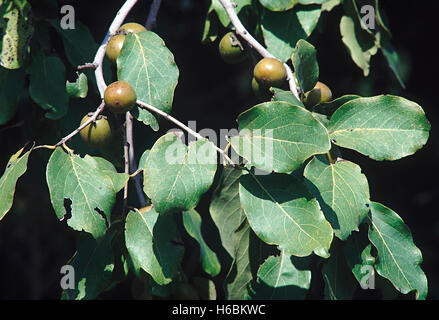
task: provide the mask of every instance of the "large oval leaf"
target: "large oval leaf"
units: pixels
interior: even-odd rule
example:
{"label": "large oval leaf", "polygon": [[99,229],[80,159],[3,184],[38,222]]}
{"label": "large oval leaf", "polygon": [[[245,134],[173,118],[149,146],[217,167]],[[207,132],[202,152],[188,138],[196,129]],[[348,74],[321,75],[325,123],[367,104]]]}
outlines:
{"label": "large oval leaf", "polygon": [[369,239],[377,249],[378,253],[376,261],[376,269],[379,274],[385,278],[389,279],[400,292],[406,294],[416,289],[416,299],[426,299],[428,290],[427,285],[427,279],[420,266],[422,262],[422,255],[419,249],[414,244],[410,230],[401,218],[392,210],[379,203],[371,202],[370,205],[371,213],[369,217]]}
{"label": "large oval leaf", "polygon": [[308,38],[316,27],[320,17],[321,11],[321,6],[317,5],[311,5],[307,6],[296,6],[291,10],[280,12],[265,10],[262,17],[262,29],[265,43],[269,52],[282,61],[287,61],[291,56],[298,40]]}
{"label": "large oval leaf", "polygon": [[137,209],[129,212],[126,219],[125,230],[125,240],[128,251],[134,263],[136,268],[141,268],[149,274],[157,284],[164,285],[171,282],[180,265],[184,250],[183,247],[174,245],[171,241],[178,235],[177,230],[172,215],[159,215],[152,207],[149,211],[141,212]]}
{"label": "large oval leaf", "polygon": [[239,195],[239,179],[243,171],[227,166],[222,172],[220,181],[217,187],[214,191],[211,201],[209,209],[211,216],[217,227],[221,238],[221,242],[223,246],[233,259],[236,245],[234,241],[233,235],[245,220],[245,215],[241,206]]}
{"label": "large oval leaf", "polygon": [[239,190],[241,203],[251,227],[265,243],[278,245],[280,250],[284,250],[288,253],[297,256],[306,256],[314,252],[321,257],[329,257],[328,251],[333,237],[333,230],[321,211],[317,200],[313,198],[303,183],[290,175],[282,174],[272,174],[268,176],[256,176],[252,174],[241,176]]}
{"label": "large oval leaf", "polygon": [[386,95],[355,99],[344,104],[332,115],[328,129],[330,136],[334,143],[342,147],[353,149],[375,160],[396,160],[414,153],[426,143],[429,135],[430,125],[421,107],[417,104],[401,97]]}
{"label": "large oval leaf", "polygon": [[[164,41],[156,34],[150,31],[146,31],[140,33],[127,35],[121,52],[117,60],[118,72],[118,79],[126,81],[132,85],[136,92],[138,99],[151,105],[167,113],[171,112],[174,91],[178,81],[179,72],[174,60],[174,56],[165,45]],[[150,125],[152,129],[158,130],[158,117],[137,105],[132,111],[133,116],[147,125]]]}
{"label": "large oval leaf", "polygon": [[318,199],[326,218],[331,224],[336,236],[345,241],[352,231],[357,230],[359,225],[368,213],[369,193],[369,187],[365,175],[361,173],[361,168],[357,165],[351,162],[343,160],[335,163],[330,163],[324,156],[319,156],[313,158],[307,165],[304,171],[304,175],[308,180],[309,188],[314,195]]}
{"label": "large oval leaf", "polygon": [[[46,176],[50,194],[51,202],[56,214],[59,219],[64,219],[65,215],[70,213],[71,217],[67,220],[67,224],[74,229],[79,231],[83,230],[92,234],[94,238],[99,238],[104,235],[110,220],[111,209],[115,201],[116,191],[112,180],[100,170],[92,157],[82,158],[76,155],[69,155],[60,148],[57,148],[52,154],[47,165]],[[67,205],[66,200],[71,200],[71,206]]]}
{"label": "large oval leaf", "polygon": [[174,133],[169,133],[159,138],[150,151],[145,165],[144,174],[144,191],[152,201],[156,210],[160,213],[172,211],[185,211],[195,208],[202,195],[209,189],[213,181],[217,166],[217,155],[212,143],[206,140],[200,140],[190,143],[187,148]]}
{"label": "large oval leaf", "polygon": [[323,125],[313,117],[312,113],[303,108],[292,105],[286,102],[277,101],[260,104],[250,109],[239,115],[238,120],[240,130],[240,134],[230,139],[231,144],[237,153],[243,157],[252,165],[257,168],[267,171],[282,172],[280,173],[290,172],[300,167],[304,161],[313,155],[328,152],[330,148],[330,141],[327,131]]}
{"label": "large oval leaf", "polygon": [[195,210],[194,209],[187,211],[183,212],[183,223],[185,228],[189,235],[193,238],[199,243],[200,247],[201,262],[203,269],[206,273],[214,277],[218,275],[221,270],[221,266],[219,261],[215,252],[211,250],[205,241],[201,231],[201,226],[202,220],[200,214]]}

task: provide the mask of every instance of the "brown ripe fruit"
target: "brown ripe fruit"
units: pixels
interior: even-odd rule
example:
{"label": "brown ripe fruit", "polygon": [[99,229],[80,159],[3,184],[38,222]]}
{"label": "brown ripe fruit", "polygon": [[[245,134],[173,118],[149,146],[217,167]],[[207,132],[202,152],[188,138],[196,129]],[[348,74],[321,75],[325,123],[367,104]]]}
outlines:
{"label": "brown ripe fruit", "polygon": [[[80,131],[80,135],[83,141],[89,145],[93,147],[102,147],[106,146],[110,142],[113,135],[113,131],[110,123],[106,116],[99,115],[96,120],[96,121],[89,124]],[[89,120],[92,114],[86,114],[81,121],[81,126],[88,120]]]}
{"label": "brown ripe fruit", "polygon": [[219,44],[219,51],[223,61],[229,64],[235,64],[239,63],[243,61],[247,58],[247,53],[238,38],[234,32],[229,32],[222,38]]}
{"label": "brown ripe fruit", "polygon": [[331,101],[332,99],[332,93],[329,87],[323,83],[321,82],[317,82],[317,83],[313,89],[309,91],[305,94],[305,98],[303,100],[304,104],[308,107],[312,107],[318,104]]}
{"label": "brown ripe fruit", "polygon": [[122,81],[116,81],[109,85],[106,89],[104,93],[104,101],[107,107],[114,113],[119,114],[127,112],[131,110],[134,106],[136,102],[137,98],[136,93],[132,86],[128,82]]}
{"label": "brown ripe fruit", "polygon": [[110,38],[107,45],[106,50],[106,54],[110,61],[111,61],[116,64],[116,61],[119,55],[124,43],[125,39],[125,35],[121,34],[117,34]]}
{"label": "brown ripe fruit", "polygon": [[266,87],[279,87],[283,84],[287,77],[287,73],[285,68],[282,62],[274,58],[264,58],[259,61],[256,65],[254,69],[254,76],[258,83]]}
{"label": "brown ripe fruit", "polygon": [[119,28],[117,32],[120,33],[126,33],[124,34],[130,33],[134,33],[134,34],[148,30],[144,27],[144,26],[138,23],[132,22],[128,23],[126,23]]}

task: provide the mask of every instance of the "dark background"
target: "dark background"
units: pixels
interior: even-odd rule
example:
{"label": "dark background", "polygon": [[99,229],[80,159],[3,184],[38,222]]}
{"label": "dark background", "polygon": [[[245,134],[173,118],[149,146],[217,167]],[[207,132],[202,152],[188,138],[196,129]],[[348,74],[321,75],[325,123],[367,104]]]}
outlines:
{"label": "dark background", "polygon": [[[329,13],[324,13],[318,30],[309,39],[317,47],[320,67],[320,80],[329,85],[335,97],[347,94],[358,94],[368,96],[388,93],[402,96],[421,104],[432,126],[431,136],[426,146],[414,155],[394,162],[377,162],[353,152],[343,151],[344,157],[359,164],[368,178],[372,200],[383,203],[397,212],[411,229],[415,244],[421,249],[424,260],[422,267],[429,281],[429,299],[439,299],[439,260],[436,252],[439,247],[439,221],[436,198],[439,194],[435,173],[437,172],[439,114],[437,110],[436,99],[439,92],[436,79],[437,65],[437,53],[436,49],[438,8],[434,1],[401,1],[381,0],[393,34],[392,43],[402,56],[407,73],[406,90],[400,88],[381,53],[372,58],[371,75],[364,79],[361,70],[354,65],[340,38],[339,25],[342,9],[338,7]],[[204,46],[200,42],[208,1],[196,0],[178,1],[164,0],[158,18],[156,32],[162,37],[173,54],[180,71],[179,83],[176,90],[172,114],[183,122],[197,120],[197,128],[230,129],[236,127],[235,119],[240,112],[257,103],[250,88],[253,67],[250,60],[239,65],[226,65],[221,61],[217,51],[218,42]],[[28,171],[18,182],[13,207],[0,224],[0,299],[59,299],[60,268],[75,252],[74,233],[65,224],[58,221],[51,206],[45,176],[45,168],[50,152],[39,149],[31,154]],[[28,103],[22,103],[16,117],[0,129],[0,169],[2,173],[10,156],[23,146],[26,141],[35,140],[39,143],[55,143],[68,132],[63,123],[55,124],[43,118],[36,107]],[[75,6],[77,19],[87,25],[98,43],[102,40],[109,25],[123,1],[79,1],[69,1]],[[172,125],[162,120],[160,133],[155,133],[141,124],[135,123],[136,152],[138,156]],[[143,23],[146,18],[150,1],[139,1],[127,20]],[[94,110],[98,104],[75,102],[70,105],[72,118],[79,120],[85,112]],[[130,287],[121,285],[107,298],[130,298]],[[50,34],[57,54],[64,59],[62,43],[55,34]],[[206,208],[211,192],[203,198],[200,211],[209,224]],[[82,147],[77,137],[72,140],[72,145]],[[72,68],[68,76],[75,74]],[[129,200],[135,205],[135,197]]]}

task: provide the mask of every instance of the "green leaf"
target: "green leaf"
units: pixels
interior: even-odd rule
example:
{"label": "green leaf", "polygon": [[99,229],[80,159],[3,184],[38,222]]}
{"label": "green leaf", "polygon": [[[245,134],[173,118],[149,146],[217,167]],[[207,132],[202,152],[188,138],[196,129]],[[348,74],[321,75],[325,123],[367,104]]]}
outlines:
{"label": "green leaf", "polygon": [[234,240],[233,236],[235,232],[245,220],[245,215],[240,203],[239,194],[239,179],[243,171],[228,166],[222,170],[220,181],[213,193],[209,209],[212,218],[219,231],[222,245],[233,259],[237,243]]}
{"label": "green leaf", "polygon": [[87,233],[81,233],[78,242],[78,247],[76,252],[69,264],[74,268],[74,278],[75,280],[74,289],[67,289],[63,291],[63,298],[73,300],[91,300],[96,298],[112,284],[112,276],[114,265],[114,260],[111,243],[115,233],[114,231],[107,234],[101,239],[97,240]]}
{"label": "green leaf", "polygon": [[347,48],[350,54],[352,59],[357,66],[362,69],[365,77],[369,75],[370,69],[370,58],[377,53],[378,49],[374,35],[365,30],[361,26],[361,20],[355,10],[355,3],[350,0],[344,0],[345,14],[340,21],[340,30],[343,42]]}
{"label": "green leaf", "polygon": [[33,32],[33,25],[31,22],[31,8],[26,0],[17,1],[5,0],[0,2],[0,13],[1,17],[0,22],[0,66],[9,69],[17,69],[22,67],[28,50],[28,44]]}
{"label": "green leaf", "polygon": [[369,212],[368,205],[369,201],[369,187],[365,175],[361,173],[361,168],[357,165],[351,162],[345,160],[334,163],[330,163],[325,156],[316,156],[305,166],[304,175],[307,179],[309,189],[318,200],[326,219],[330,222],[336,236],[342,240],[346,240],[352,231],[358,231],[358,227]]}
{"label": "green leaf", "polygon": [[11,70],[0,67],[0,125],[4,124],[11,120],[15,114],[17,109],[17,105],[23,92],[25,92],[25,76],[24,69],[15,70]]}
{"label": "green leaf", "polygon": [[330,142],[326,128],[318,121],[314,118],[312,114],[304,108],[280,101],[274,101],[260,104],[240,114],[238,120],[240,131],[240,135],[230,138],[231,145],[238,154],[243,157],[252,165],[257,168],[270,172],[272,171],[284,173],[293,171],[301,166],[304,161],[314,154],[327,153],[330,148]]}
{"label": "green leaf", "polygon": [[328,252],[333,236],[333,231],[329,223],[324,217],[316,199],[312,197],[304,184],[292,176],[284,174],[271,174],[267,176],[256,176],[252,174],[241,176],[239,190],[241,203],[251,227],[265,243],[278,245],[280,250],[284,250],[288,253],[297,256],[308,256],[313,252],[325,258],[329,256]]}
{"label": "green leaf", "polygon": [[419,249],[415,246],[410,230],[401,218],[395,212],[381,204],[372,201],[370,204],[371,213],[369,217],[369,239],[377,249],[378,253],[376,260],[376,269],[379,274],[392,282],[397,289],[404,294],[406,294],[413,290],[416,290],[416,299],[422,300],[426,299],[428,290],[427,285],[427,279],[420,266],[422,262],[422,255]]}
{"label": "green leaf", "polygon": [[294,51],[296,44],[298,40],[308,38],[316,27],[320,17],[321,11],[321,6],[317,5],[310,5],[308,6],[296,6],[291,10],[280,12],[265,10],[262,17],[262,27],[263,35],[268,51],[282,61],[287,61],[291,56]]}
{"label": "green leaf", "polygon": [[201,197],[210,187],[213,181],[217,166],[217,156],[213,144],[207,140],[200,140],[190,143],[187,148],[174,133],[168,133],[156,141],[149,154],[146,163],[144,173],[144,190],[147,195],[152,201],[157,212],[161,213],[173,211],[185,211],[195,208]]}
{"label": "green leaf", "polygon": [[75,82],[69,82],[67,79],[66,86],[66,90],[69,96],[73,98],[84,98],[87,96],[88,90],[88,86],[87,77],[84,73],[80,73],[77,78]]}
{"label": "green leaf", "polygon": [[401,97],[386,95],[355,99],[344,104],[332,115],[328,129],[333,143],[342,147],[353,149],[375,160],[396,160],[414,153],[426,143],[429,135],[430,125],[421,107],[417,104]]}
{"label": "green leaf", "polygon": [[251,295],[252,299],[261,300],[300,300],[305,299],[307,293],[310,287],[311,281],[311,271],[299,269],[295,266],[294,260],[299,259],[289,255],[283,251],[280,256],[270,256],[260,267],[257,274],[257,282],[252,288],[255,292]]}
{"label": "green leaf", "polygon": [[343,252],[343,242],[336,240],[331,248],[331,257],[324,263],[322,270],[322,274],[325,284],[325,300],[352,300],[353,295],[358,285],[346,262]]}
{"label": "green leaf", "polygon": [[214,42],[217,38],[219,33],[219,24],[220,24],[218,20],[217,15],[212,12],[209,12],[206,17],[205,24],[204,22],[204,27],[201,42],[202,40],[202,43]]}
{"label": "green leaf", "polygon": [[274,93],[273,97],[273,101],[282,101],[287,102],[293,105],[298,106],[305,108],[304,104],[301,101],[297,99],[293,93],[289,90],[283,90],[278,88],[272,87],[271,89]]}
{"label": "green leaf", "polygon": [[32,99],[47,112],[45,116],[50,119],[58,119],[64,116],[67,112],[69,98],[66,89],[66,85],[65,66],[59,58],[54,56],[44,56],[39,53],[34,59],[28,70],[30,77],[29,91]]}
{"label": "green leaf", "polygon": [[295,71],[295,75],[297,79],[300,86],[302,92],[307,92],[314,88],[319,78],[319,66],[317,60],[317,52],[314,46],[305,40],[300,39],[297,43],[292,59]]}
{"label": "green leaf", "polygon": [[313,107],[312,110],[314,112],[326,115],[330,117],[337,109],[347,102],[361,97],[357,95],[346,95],[341,97],[340,97],[332,101],[319,104]]}
{"label": "green leaf", "polygon": [[322,4],[322,11],[326,11],[328,12],[332,10],[335,7],[341,4],[343,0],[328,0]]}
{"label": "green leaf", "polygon": [[125,240],[128,251],[135,265],[150,274],[156,283],[160,285],[164,285],[170,283],[173,277],[179,268],[184,251],[183,247],[174,245],[170,242],[177,236],[177,230],[172,215],[159,215],[153,208],[148,211],[142,213],[137,209],[129,212],[126,219],[125,232]]}
{"label": "green leaf", "polygon": [[[65,218],[67,213],[72,216],[67,221],[68,225],[75,230],[89,232],[96,239],[101,237],[105,234],[110,218],[111,209],[115,201],[116,194],[115,187],[111,179],[101,171],[96,169],[96,163],[92,157],[88,157],[82,158],[76,155],[70,155],[64,152],[61,148],[57,148],[52,154],[47,165],[46,176],[50,194],[51,202],[57,216],[61,220]],[[71,204],[66,203],[66,199],[70,200]]]}
{"label": "green leaf", "polygon": [[[178,81],[179,71],[175,63],[173,55],[165,45],[164,41],[157,35],[153,32],[149,31],[127,35],[121,52],[117,60],[118,78],[131,84],[135,90],[137,95],[137,99],[149,104],[167,113],[171,112],[174,92]],[[152,115],[149,111],[137,105],[131,112],[134,117],[141,121],[146,125],[150,125],[153,130],[158,131],[158,116]]]}
{"label": "green leaf", "polygon": [[205,241],[202,235],[201,230],[201,217],[196,210],[193,209],[188,211],[183,212],[183,220],[184,226],[189,235],[193,238],[199,243],[200,247],[201,257],[201,261],[203,269],[206,273],[214,277],[218,275],[221,270],[221,266],[219,261],[215,253],[209,247]]}
{"label": "green leaf", "polygon": [[26,172],[27,168],[28,158],[33,148],[28,151],[22,155],[24,148],[23,146],[18,152],[11,156],[6,166],[6,168],[3,174],[0,178],[0,221],[4,218],[6,214],[12,207],[16,184],[18,179]]}
{"label": "green leaf", "polygon": [[204,300],[216,300],[217,298],[217,294],[214,282],[211,280],[206,278],[200,277],[193,277],[191,280],[201,299]]}

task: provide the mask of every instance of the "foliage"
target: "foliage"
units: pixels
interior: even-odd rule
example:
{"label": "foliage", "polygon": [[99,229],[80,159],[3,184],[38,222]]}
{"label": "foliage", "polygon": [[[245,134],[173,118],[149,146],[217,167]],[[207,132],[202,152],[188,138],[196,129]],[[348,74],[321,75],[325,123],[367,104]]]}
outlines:
{"label": "foliage", "polygon": [[[63,290],[62,297],[66,299],[95,299],[131,274],[145,281],[150,296],[170,297],[181,284],[193,283],[203,298],[213,298],[224,290],[226,299],[305,299],[310,295],[312,279],[323,277],[325,299],[351,299],[364,283],[363,266],[370,266],[382,277],[390,281],[402,295],[414,291],[417,300],[427,298],[427,279],[421,267],[422,254],[415,244],[408,227],[394,210],[371,200],[368,181],[360,165],[342,158],[343,148],[354,150],[376,161],[397,160],[413,154],[428,142],[430,125],[422,108],[416,102],[392,95],[365,97],[348,94],[306,109],[303,103],[304,93],[312,89],[320,78],[316,47],[307,40],[321,22],[321,18],[338,5],[344,9],[340,20],[340,37],[354,62],[366,77],[370,72],[370,60],[380,50],[400,83],[404,86],[397,53],[392,47],[389,30],[378,1],[372,2],[378,15],[376,30],[365,28],[357,2],[352,0],[294,0],[260,1],[238,0],[235,9],[236,17],[264,43],[268,52],[294,70],[296,79],[289,79],[298,89],[299,95],[285,87],[272,88],[272,99],[253,106],[238,115],[239,134],[228,138],[228,150],[237,156],[231,159],[211,141],[197,134],[170,116],[180,71],[165,40],[151,30],[127,35],[115,67],[108,72],[108,63],[97,60],[96,73],[104,71],[106,80],[114,76],[129,83],[137,93],[137,104],[129,114],[120,116],[103,110],[117,125],[125,140],[125,153],[116,143],[94,155],[87,149],[70,150],[68,139],[48,145],[17,147],[19,151],[11,157],[0,179],[0,220],[4,219],[11,207],[17,182],[27,170],[32,153],[51,151],[46,170],[46,181],[54,213],[58,219],[66,221],[78,239],[77,252],[69,262],[77,273],[75,290]],[[66,71],[74,68],[87,69],[99,47],[85,25],[78,22],[75,30],[64,30],[57,19],[41,16],[31,24],[27,23],[32,9],[27,1],[2,0],[0,4],[1,25],[0,110],[0,124],[8,123],[14,116],[24,88],[50,121],[66,120],[74,102],[84,100],[91,105],[99,105],[100,79],[87,70],[78,73],[74,79],[67,79]],[[150,149],[145,146],[140,159],[133,158],[134,151],[128,140],[132,132],[130,116],[153,131],[159,131],[159,121],[170,120],[198,139],[186,145],[181,132],[162,133]],[[213,42],[236,27],[232,17],[221,4],[231,4],[228,0],[210,0],[202,39],[203,43]],[[63,43],[65,52],[47,55],[52,47],[50,41],[29,42],[30,33],[40,38],[48,28],[54,31]],[[201,265],[203,277],[191,276],[182,263],[189,250],[199,252],[197,263]],[[216,226],[217,243],[213,243],[203,227],[210,218]],[[212,189],[209,212],[202,212],[197,205]],[[123,191],[139,195],[139,204],[133,205]],[[181,242],[184,237],[196,243],[195,250]],[[137,182],[136,189],[127,187],[130,180]],[[117,159],[124,153],[126,167]],[[215,291],[212,279],[221,279]],[[139,171],[134,165],[139,160]]]}

